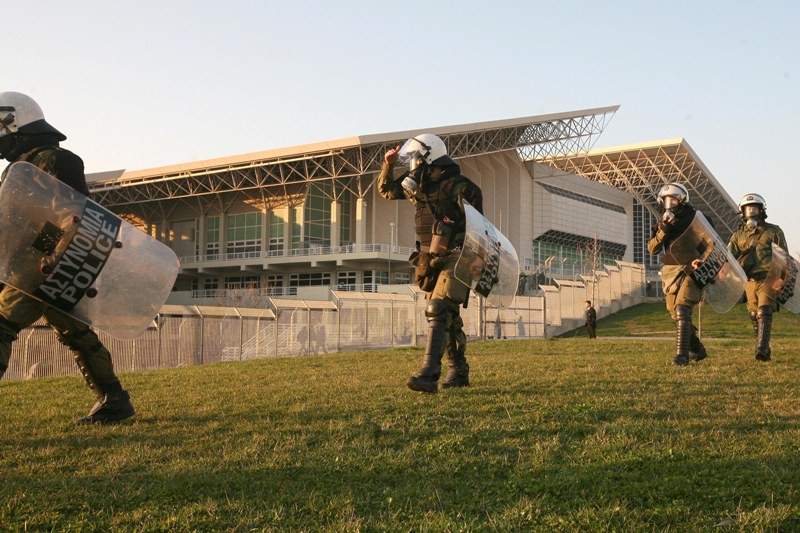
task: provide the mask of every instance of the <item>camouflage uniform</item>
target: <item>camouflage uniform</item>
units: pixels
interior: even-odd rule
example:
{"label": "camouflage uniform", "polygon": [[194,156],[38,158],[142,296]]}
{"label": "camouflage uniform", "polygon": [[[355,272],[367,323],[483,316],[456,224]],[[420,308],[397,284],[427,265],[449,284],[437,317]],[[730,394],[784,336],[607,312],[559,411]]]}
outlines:
{"label": "camouflage uniform", "polygon": [[674,224],[660,222],[653,227],[648,245],[649,254],[656,255],[663,251],[661,272],[663,288],[666,298],[666,307],[676,327],[676,354],[673,362],[678,365],[685,365],[690,360],[702,361],[707,355],[705,348],[697,335],[691,319],[693,308],[702,300],[702,291],[689,275],[692,265],[680,265],[669,253],[671,245],[691,224],[697,211],[689,202],[685,202],[673,211],[676,217]]}
{"label": "camouflage uniform", "polygon": [[[407,381],[410,389],[425,392],[436,392],[441,370],[441,358],[446,354],[448,372],[442,384],[443,388],[469,385],[469,367],[465,355],[467,341],[459,308],[467,303],[470,288],[453,276],[459,254],[459,249],[463,242],[466,225],[462,200],[466,200],[482,213],[482,195],[479,187],[460,173],[460,167],[449,159],[440,178],[424,180],[412,196],[401,186],[401,180],[393,177],[393,164],[384,162],[378,181],[378,191],[385,198],[391,200],[411,199],[416,205],[415,223],[420,247],[409,260],[415,265],[416,281],[426,293],[427,306],[425,311],[429,327],[429,332],[424,362],[421,370]],[[436,253],[438,241],[443,243],[442,252]]]}
{"label": "camouflage uniform", "polygon": [[770,291],[765,282],[770,269],[772,258],[772,242],[785,250],[788,249],[784,234],[780,227],[765,222],[762,214],[756,227],[749,227],[743,222],[733,234],[727,248],[738,260],[748,277],[746,288],[747,307],[757,340],[756,359],[763,361],[769,360],[771,355],[769,344],[771,334],[772,314],[779,309],[777,302],[770,297]]}
{"label": "camouflage uniform", "polygon": [[[110,353],[89,326],[6,285],[0,293],[0,378],[8,367],[12,349],[12,344],[18,337],[18,333],[42,317],[56,333],[59,341],[70,349],[83,376],[97,397],[97,401],[88,415],[78,421],[84,423],[98,422],[103,423],[118,420],[132,416],[134,411],[127,392],[123,389],[114,371]],[[82,160],[78,156],[54,144],[35,147],[21,154],[13,162],[26,161],[49,173],[78,191],[88,196]]]}

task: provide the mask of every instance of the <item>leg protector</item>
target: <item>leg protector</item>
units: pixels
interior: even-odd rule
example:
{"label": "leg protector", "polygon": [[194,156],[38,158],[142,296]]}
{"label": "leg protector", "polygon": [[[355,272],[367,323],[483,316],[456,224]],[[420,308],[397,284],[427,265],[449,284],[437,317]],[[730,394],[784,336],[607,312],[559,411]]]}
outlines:
{"label": "leg protector", "polygon": [[88,329],[77,333],[58,332],[58,341],[69,348],[80,371],[90,389],[94,392],[98,399],[101,401],[104,395],[104,391],[96,372],[89,360],[85,355],[89,350],[93,351],[103,347],[97,339],[97,343],[92,342],[92,330]]}
{"label": "leg protector", "polygon": [[91,329],[87,329],[74,333],[58,331],[58,339],[71,350],[78,367],[87,383],[98,399],[86,417],[78,419],[78,424],[93,423],[105,424],[119,421],[133,416],[135,412],[128,393],[122,387],[112,368],[110,355]]}
{"label": "leg protector", "polygon": [[773,312],[771,306],[763,306],[758,308],[757,314],[758,322],[758,333],[755,359],[759,361],[769,361],[771,358],[771,349],[769,345],[771,336],[771,329],[773,316]]}
{"label": "leg protector", "polygon": [[423,392],[434,393],[438,390],[437,383],[441,373],[441,360],[448,342],[448,334],[451,324],[451,320],[446,300],[433,299],[428,302],[425,312],[428,322],[428,339],[422,368],[407,380],[407,385],[411,390]]}
{"label": "leg protector", "polygon": [[464,387],[469,386],[469,367],[465,355],[467,339],[463,331],[463,321],[457,313],[452,319],[446,355],[448,364],[448,372],[442,384],[442,388],[458,387]]}
{"label": "leg protector", "polygon": [[750,312],[749,313],[750,319],[753,327],[754,335],[757,339],[758,335],[759,326],[758,321],[758,316],[757,311],[752,311]]}
{"label": "leg protector", "polygon": [[676,354],[673,360],[673,365],[683,366],[687,365],[689,361],[689,347],[692,334],[691,309],[689,306],[681,305],[675,305],[675,312],[676,336]]}

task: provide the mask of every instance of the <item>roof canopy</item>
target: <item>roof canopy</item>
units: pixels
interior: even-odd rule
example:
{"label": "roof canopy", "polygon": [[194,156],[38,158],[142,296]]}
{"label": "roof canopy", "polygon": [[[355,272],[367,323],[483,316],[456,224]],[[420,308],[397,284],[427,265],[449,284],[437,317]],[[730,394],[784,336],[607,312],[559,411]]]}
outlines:
{"label": "roof canopy", "polygon": [[678,182],[687,187],[691,203],[709,217],[723,240],[727,242],[739,223],[739,212],[736,204],[713,176],[684,139],[679,138],[649,143],[593,150],[586,153],[576,153],[564,155],[545,155],[535,158],[536,162],[542,163],[630,193],[642,204],[658,217],[660,213],[657,202],[658,192],[665,183]]}
{"label": "roof canopy", "polygon": [[95,201],[117,212],[138,216],[146,220],[164,217],[178,201],[203,212],[211,199],[233,193],[250,200],[273,205],[302,201],[307,184],[321,180],[337,180],[334,196],[347,189],[359,198],[369,191],[380,168],[385,151],[412,136],[425,132],[432,132],[443,138],[451,157],[455,159],[517,149],[523,159],[527,159],[560,153],[587,151],[618,108],[613,106],[554,114],[347,138],[321,143],[125,173],[110,180],[107,175],[91,180],[90,190]]}

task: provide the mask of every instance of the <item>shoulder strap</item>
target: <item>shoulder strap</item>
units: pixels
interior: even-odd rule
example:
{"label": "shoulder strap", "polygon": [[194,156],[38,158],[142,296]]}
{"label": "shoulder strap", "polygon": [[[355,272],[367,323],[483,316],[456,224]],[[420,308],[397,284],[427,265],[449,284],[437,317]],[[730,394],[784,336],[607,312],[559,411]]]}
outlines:
{"label": "shoulder strap", "polygon": [[52,154],[58,150],[58,148],[53,146],[39,146],[21,155],[18,161],[26,161],[44,170],[47,165]]}

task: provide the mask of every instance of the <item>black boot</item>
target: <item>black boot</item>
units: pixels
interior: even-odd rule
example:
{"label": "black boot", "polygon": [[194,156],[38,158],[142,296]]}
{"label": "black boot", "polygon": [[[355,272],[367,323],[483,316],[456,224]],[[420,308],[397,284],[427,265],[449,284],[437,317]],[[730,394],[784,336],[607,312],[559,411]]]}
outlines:
{"label": "black boot", "polygon": [[435,299],[429,302],[425,311],[429,327],[429,332],[425,355],[422,368],[414,375],[408,378],[407,383],[409,389],[420,392],[434,393],[438,391],[438,382],[441,371],[441,361],[447,342],[449,324],[448,323],[449,316],[446,301]]}
{"label": "black boot", "polygon": [[469,387],[469,372],[470,368],[465,359],[464,361],[448,367],[448,372],[442,385],[442,388],[461,387]]}
{"label": "black boot", "polygon": [[133,416],[135,411],[127,391],[123,389],[118,381],[113,383],[100,386],[102,396],[98,396],[98,400],[93,406],[88,415],[77,420],[77,424],[89,424],[93,423],[102,424],[117,422]]}
{"label": "black boot", "polygon": [[675,312],[676,336],[676,354],[673,360],[673,364],[677,366],[686,366],[689,362],[689,347],[692,334],[691,313],[691,308],[684,305],[675,305]]}
{"label": "black boot", "polygon": [[753,311],[749,313],[749,314],[753,329],[755,338],[758,338],[758,331],[759,327],[758,322],[758,316],[756,311]]}
{"label": "black boot", "polygon": [[465,355],[467,338],[463,331],[463,322],[458,315],[452,321],[448,340],[447,353],[448,371],[445,378],[441,386],[442,388],[461,387],[465,387],[469,386],[469,368]]}
{"label": "black boot", "polygon": [[689,359],[692,361],[700,361],[706,358],[708,354],[703,344],[697,335],[697,328],[692,325],[692,333],[689,345]]}
{"label": "black boot", "polygon": [[771,349],[769,345],[770,341],[773,312],[771,307],[767,306],[763,306],[758,309],[757,315],[758,317],[758,333],[755,359],[764,362],[771,360]]}

